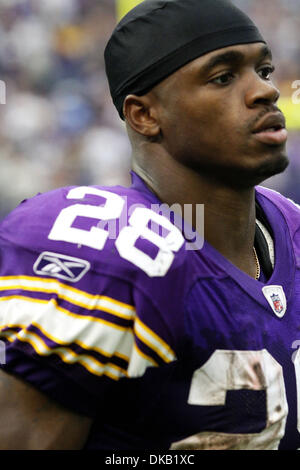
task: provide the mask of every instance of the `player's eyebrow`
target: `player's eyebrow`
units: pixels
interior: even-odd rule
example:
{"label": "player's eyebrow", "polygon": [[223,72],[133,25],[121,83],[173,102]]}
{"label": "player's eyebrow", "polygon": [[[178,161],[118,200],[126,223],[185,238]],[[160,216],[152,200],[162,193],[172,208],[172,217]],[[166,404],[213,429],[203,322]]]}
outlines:
{"label": "player's eyebrow", "polygon": [[[208,62],[201,67],[201,73],[206,74],[210,72],[214,68],[219,65],[237,65],[241,63],[245,60],[246,55],[242,52],[237,50],[231,50],[217,55],[208,60]],[[272,60],[272,54],[271,49],[267,46],[263,46],[260,50],[258,54],[257,61],[260,62],[264,59],[268,57]]]}

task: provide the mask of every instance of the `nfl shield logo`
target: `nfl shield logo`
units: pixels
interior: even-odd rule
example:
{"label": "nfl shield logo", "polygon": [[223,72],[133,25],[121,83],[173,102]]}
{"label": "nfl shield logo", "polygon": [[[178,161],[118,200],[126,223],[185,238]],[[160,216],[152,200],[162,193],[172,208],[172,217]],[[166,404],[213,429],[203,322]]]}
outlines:
{"label": "nfl shield logo", "polygon": [[274,306],[274,310],[279,314],[283,311],[284,308],[280,298],[278,294],[274,294],[270,296]]}
{"label": "nfl shield logo", "polygon": [[287,303],[285,294],[283,289],[282,286],[270,285],[272,286],[266,286],[262,288],[262,291],[265,297],[273,311],[279,318],[282,318],[286,312],[287,308]]}

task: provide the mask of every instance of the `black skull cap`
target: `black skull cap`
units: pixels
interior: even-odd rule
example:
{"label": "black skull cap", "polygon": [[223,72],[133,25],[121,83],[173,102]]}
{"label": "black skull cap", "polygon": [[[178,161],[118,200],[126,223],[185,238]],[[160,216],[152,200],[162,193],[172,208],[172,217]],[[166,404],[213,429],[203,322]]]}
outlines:
{"label": "black skull cap", "polygon": [[112,98],[121,118],[124,119],[122,111],[124,100],[128,94],[143,95],[165,78],[189,62],[205,54],[221,48],[234,45],[258,42],[266,42],[255,25],[249,17],[228,0],[144,0],[124,17],[115,28],[105,49],[105,65]]}

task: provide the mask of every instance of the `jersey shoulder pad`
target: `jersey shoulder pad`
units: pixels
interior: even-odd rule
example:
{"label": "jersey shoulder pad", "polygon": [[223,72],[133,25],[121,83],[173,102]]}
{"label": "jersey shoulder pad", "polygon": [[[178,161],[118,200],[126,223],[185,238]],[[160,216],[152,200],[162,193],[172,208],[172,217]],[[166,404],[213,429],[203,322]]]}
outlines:
{"label": "jersey shoulder pad", "polygon": [[[119,187],[104,188],[96,186],[80,186],[76,187],[66,187],[40,194],[21,202],[19,206],[10,213],[0,224],[0,237],[18,246],[39,250],[46,247],[50,240],[59,240],[79,245],[81,237],[84,246],[98,247],[96,242],[92,242],[92,237],[87,235],[88,232],[94,233],[94,226],[100,228],[101,222],[119,218],[126,201],[129,197],[130,189]],[[86,232],[86,240],[81,235]]]}
{"label": "jersey shoulder pad", "polygon": [[34,253],[36,260],[35,268],[40,275],[42,270],[55,271],[61,263],[70,265],[78,263],[80,276],[84,270],[84,266],[91,265],[94,270],[126,279],[141,274],[151,277],[165,275],[173,263],[175,255],[182,248],[184,241],[182,234],[165,216],[154,211],[147,196],[139,191],[129,188],[117,187],[81,186],[62,188],[36,196],[21,203],[0,225],[0,238],[3,242]]}
{"label": "jersey shoulder pad", "polygon": [[280,211],[284,217],[289,229],[292,239],[295,233],[300,230],[300,205],[299,205],[291,199],[287,198],[278,192],[274,190],[262,187],[257,188],[258,193],[262,195],[274,204]]}

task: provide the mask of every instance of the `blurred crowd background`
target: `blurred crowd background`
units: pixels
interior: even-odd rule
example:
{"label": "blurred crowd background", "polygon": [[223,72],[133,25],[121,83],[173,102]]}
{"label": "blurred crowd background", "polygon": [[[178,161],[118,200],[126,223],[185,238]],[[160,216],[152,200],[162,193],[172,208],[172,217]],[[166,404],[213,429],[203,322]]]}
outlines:
{"label": "blurred crowd background", "polygon": [[[115,0],[0,0],[0,79],[6,83],[6,104],[0,104],[0,219],[22,200],[31,196],[60,186],[98,184],[112,185],[117,184],[129,185],[130,147],[123,124],[112,104],[104,71],[103,52],[108,38],[116,23],[116,11]],[[293,82],[300,79],[300,0],[234,0],[235,4],[243,8],[256,21],[272,48],[276,67],[275,81],[281,90],[284,104],[294,118],[288,121],[290,134],[288,147],[291,164],[284,174],[266,181],[266,186],[273,188],[300,203],[300,118],[300,105],[292,104]]]}

